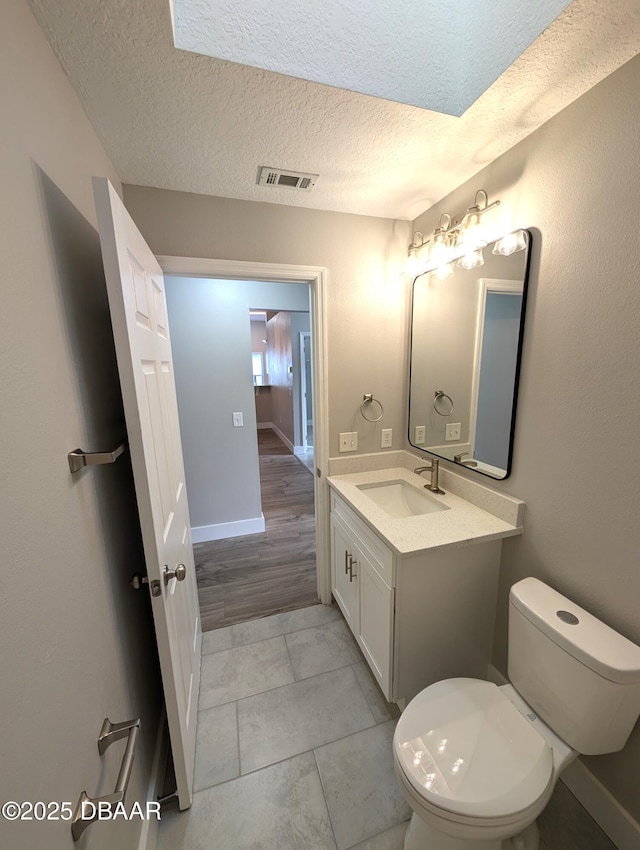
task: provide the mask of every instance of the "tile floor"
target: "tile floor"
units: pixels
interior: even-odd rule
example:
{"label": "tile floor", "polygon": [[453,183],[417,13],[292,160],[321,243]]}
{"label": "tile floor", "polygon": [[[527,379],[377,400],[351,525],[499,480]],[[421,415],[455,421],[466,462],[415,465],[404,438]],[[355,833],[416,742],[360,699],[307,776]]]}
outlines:
{"label": "tile floor", "polygon": [[[393,771],[391,742],[398,709],[385,702],[337,607],[317,605],[204,633],[193,806],[189,811],[163,813],[157,850],[402,850],[409,809],[399,789]],[[616,850],[561,783],[541,826],[541,850]],[[584,813],[576,819],[572,806]]]}

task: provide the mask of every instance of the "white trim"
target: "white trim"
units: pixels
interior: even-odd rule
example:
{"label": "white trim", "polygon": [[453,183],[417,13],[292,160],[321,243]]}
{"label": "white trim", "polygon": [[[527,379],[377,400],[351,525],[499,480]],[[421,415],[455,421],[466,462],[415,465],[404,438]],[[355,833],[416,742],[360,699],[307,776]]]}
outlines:
{"label": "white trim", "polygon": [[274,432],[280,439],[284,443],[291,453],[294,453],[294,445],[280,429],[276,425],[272,423],[271,427]]}
{"label": "white trim", "polygon": [[300,388],[299,409],[302,444],[301,448],[308,449],[308,432],[309,420],[307,414],[307,400],[306,396],[307,392],[306,372],[305,363],[305,339],[311,339],[311,333],[307,330],[299,333],[300,380]]}
{"label": "white trim", "polygon": [[562,780],[582,805],[619,850],[636,850],[640,845],[640,825],[622,806],[589,770],[579,758],[571,764],[562,774]]}
{"label": "white trim", "polygon": [[191,527],[191,533],[192,543],[199,543],[265,532],[265,524],[264,515],[262,514],[258,517],[241,520],[196,527]]}
{"label": "white trim", "polygon": [[326,291],[328,280],[328,272],[326,268],[314,266],[288,265],[242,261],[170,256],[156,256],[165,274],[193,277],[215,277],[227,279],[246,279],[310,284],[310,324],[312,336],[312,372],[314,377],[312,391],[313,411],[314,447],[316,473],[314,477],[316,532],[317,587],[320,600],[328,605],[331,601],[330,544],[329,519],[329,494],[326,480],[329,451],[328,418],[327,343]]}
{"label": "white trim", "polygon": [[[480,373],[487,293],[492,292],[499,292],[522,295],[524,290],[524,281],[520,280],[480,278],[479,283],[477,318],[476,327],[474,359],[472,375],[469,430],[468,440],[472,457],[476,460],[474,453],[476,438],[476,432],[479,395]],[[506,470],[498,470],[504,476]]]}
{"label": "white trim", "polygon": [[[640,845],[640,825],[635,820],[588,769],[579,758],[564,770],[560,778],[584,808],[606,834],[619,850],[636,850]],[[498,686],[508,683],[508,679],[493,665],[489,663],[487,671],[487,679]]]}
{"label": "white trim", "polygon": [[269,429],[273,430],[274,426],[272,422],[258,422],[256,427],[260,430],[261,429]]}
{"label": "white trim", "polygon": [[[169,743],[167,734],[166,713],[163,705],[160,715],[158,728],[146,799],[150,802],[156,802],[162,791],[161,784],[163,780],[167,761]],[[138,843],[138,850],[155,850],[158,836],[159,822],[155,818],[143,820]]]}

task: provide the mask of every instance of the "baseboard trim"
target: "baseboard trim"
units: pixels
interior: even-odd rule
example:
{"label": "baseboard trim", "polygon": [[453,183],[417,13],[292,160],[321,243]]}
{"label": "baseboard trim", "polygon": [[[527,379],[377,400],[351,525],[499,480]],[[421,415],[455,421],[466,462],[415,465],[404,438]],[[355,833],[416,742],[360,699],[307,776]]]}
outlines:
{"label": "baseboard trim", "polygon": [[640,845],[640,825],[622,806],[582,762],[579,758],[565,770],[561,779],[619,850],[636,850]]}
{"label": "baseboard trim", "polygon": [[[166,733],[166,713],[163,705],[160,717],[147,794],[147,801],[156,802],[162,791],[161,784],[163,780],[168,750],[168,737]],[[155,818],[143,820],[138,845],[138,850],[156,850],[159,823]]]}
{"label": "baseboard trim", "polygon": [[[632,817],[591,772],[579,758],[562,773],[561,779],[571,792],[619,850],[636,850],[640,845],[640,824]],[[491,663],[487,670],[487,680],[499,685],[506,684],[509,680]]]}
{"label": "baseboard trim", "polygon": [[257,428],[258,430],[263,429],[269,429],[273,430],[274,428],[273,423],[269,422],[258,422],[257,424]]}
{"label": "baseboard trim", "polygon": [[279,428],[272,423],[272,429],[292,453],[293,453],[294,448],[293,444]]}
{"label": "baseboard trim", "polygon": [[192,527],[191,532],[192,543],[200,543],[246,535],[261,533],[265,531],[265,521],[264,516],[261,512],[260,516],[243,520],[214,524],[206,526]]}

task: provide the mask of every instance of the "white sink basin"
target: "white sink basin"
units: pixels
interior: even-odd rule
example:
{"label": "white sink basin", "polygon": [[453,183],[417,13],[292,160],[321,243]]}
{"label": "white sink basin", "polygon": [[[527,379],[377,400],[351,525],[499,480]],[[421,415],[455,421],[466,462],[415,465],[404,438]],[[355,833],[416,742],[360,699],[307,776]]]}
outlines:
{"label": "white sink basin", "polygon": [[402,480],[396,480],[370,484],[356,485],[358,489],[387,513],[391,518],[403,518],[447,510],[448,506],[426,492],[419,490]]}

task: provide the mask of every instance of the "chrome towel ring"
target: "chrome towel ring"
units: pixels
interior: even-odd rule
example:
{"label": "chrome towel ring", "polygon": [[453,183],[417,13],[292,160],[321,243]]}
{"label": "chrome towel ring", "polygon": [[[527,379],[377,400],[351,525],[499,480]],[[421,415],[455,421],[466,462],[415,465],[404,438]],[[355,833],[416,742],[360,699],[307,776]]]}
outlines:
{"label": "chrome towel ring", "polygon": [[[450,396],[442,390],[436,390],[434,395],[433,406],[437,414],[445,417],[451,415],[454,410],[454,404]],[[450,409],[445,412],[439,409],[438,408],[438,402],[443,399],[447,399],[450,405]]]}
{"label": "chrome towel ring", "polygon": [[[377,422],[381,420],[384,414],[384,409],[382,403],[378,400],[374,398],[372,394],[365,394],[363,397],[363,401],[360,407],[360,413],[365,420],[369,422]],[[365,406],[371,404],[374,403],[379,406],[380,412],[376,418],[369,418],[365,413]]]}

